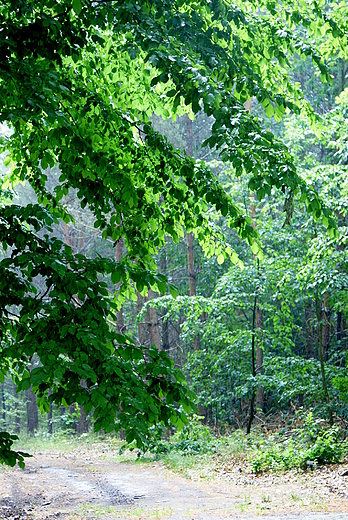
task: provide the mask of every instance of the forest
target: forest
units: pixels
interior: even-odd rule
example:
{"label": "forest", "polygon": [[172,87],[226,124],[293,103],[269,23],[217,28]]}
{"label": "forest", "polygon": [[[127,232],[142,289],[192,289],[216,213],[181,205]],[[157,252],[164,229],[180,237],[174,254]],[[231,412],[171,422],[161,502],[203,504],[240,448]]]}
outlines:
{"label": "forest", "polygon": [[[23,467],[27,455],[13,444],[19,436],[65,432],[75,436],[93,431],[119,435],[127,447],[153,451],[170,450],[168,436],[175,434],[173,442],[192,450],[210,449],[213,439],[235,432],[275,432],[305,425],[312,443],[298,464],[340,461],[348,451],[345,441],[348,418],[348,256],[348,56],[348,6],[345,1],[192,0],[1,0],[0,127],[1,141],[0,200],[0,462]],[[254,461],[255,470],[274,464],[261,456]]]}

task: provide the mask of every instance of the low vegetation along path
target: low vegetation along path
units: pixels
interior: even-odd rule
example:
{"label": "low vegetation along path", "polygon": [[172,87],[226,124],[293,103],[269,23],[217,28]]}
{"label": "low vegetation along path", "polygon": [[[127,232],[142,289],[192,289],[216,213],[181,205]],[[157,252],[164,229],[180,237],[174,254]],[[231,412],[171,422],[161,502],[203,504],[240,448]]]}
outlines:
{"label": "low vegetation along path", "polygon": [[18,468],[0,470],[0,519],[33,520],[83,520],[101,518],[105,520],[120,519],[167,519],[184,520],[253,519],[263,517],[275,519],[289,519],[335,520],[348,518],[348,477],[341,476],[348,468],[348,463],[335,467],[318,469],[310,474],[297,475],[293,474],[258,476],[253,475],[239,462],[225,469],[216,465],[214,478],[209,480],[198,474],[189,479],[168,470],[162,463],[149,460],[145,463],[119,457],[113,449],[92,447],[76,449],[69,453],[55,452],[38,452],[28,461],[24,472]]}

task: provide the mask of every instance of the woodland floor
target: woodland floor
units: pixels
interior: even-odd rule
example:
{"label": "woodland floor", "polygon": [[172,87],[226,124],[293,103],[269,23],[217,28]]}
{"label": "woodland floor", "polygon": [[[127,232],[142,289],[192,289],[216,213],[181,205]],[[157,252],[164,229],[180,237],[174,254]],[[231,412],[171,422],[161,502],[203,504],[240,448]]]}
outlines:
{"label": "woodland floor", "polygon": [[249,520],[267,516],[273,519],[310,519],[321,520],[348,519],[348,477],[341,476],[348,468],[348,461],[342,464],[319,468],[309,473],[288,472],[281,475],[268,474],[256,477],[242,461],[221,462],[218,457],[212,459],[208,468],[200,475],[200,468],[195,466],[183,476],[168,469],[164,465],[149,458],[138,462],[129,457],[123,458],[117,455],[117,451],[102,444],[76,447],[69,452],[53,451],[47,452],[37,451],[32,459],[27,459],[26,470],[0,468],[0,520],[90,520],[99,518],[103,520],[125,519],[130,520],[142,519],[199,520],[242,519]]}

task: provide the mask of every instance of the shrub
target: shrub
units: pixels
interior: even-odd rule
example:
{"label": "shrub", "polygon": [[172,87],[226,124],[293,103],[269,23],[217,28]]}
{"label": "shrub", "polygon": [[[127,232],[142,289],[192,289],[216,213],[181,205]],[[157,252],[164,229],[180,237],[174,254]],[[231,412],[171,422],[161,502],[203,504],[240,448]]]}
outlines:
{"label": "shrub", "polygon": [[335,426],[327,429],[323,428],[318,421],[315,421],[311,412],[306,418],[304,427],[294,430],[291,437],[287,438],[283,435],[275,435],[264,445],[262,450],[252,455],[251,460],[253,471],[259,473],[267,470],[276,471],[286,470],[294,468],[306,468],[310,460],[314,465],[328,463],[337,463],[341,461],[347,449],[347,443],[341,439],[341,433],[339,427]]}
{"label": "shrub", "polygon": [[189,424],[185,425],[183,429],[177,432],[167,441],[161,441],[154,446],[152,451],[156,453],[166,453],[175,451],[185,455],[215,452],[222,440],[215,437],[207,426],[201,424],[201,417],[196,415],[195,414]]}

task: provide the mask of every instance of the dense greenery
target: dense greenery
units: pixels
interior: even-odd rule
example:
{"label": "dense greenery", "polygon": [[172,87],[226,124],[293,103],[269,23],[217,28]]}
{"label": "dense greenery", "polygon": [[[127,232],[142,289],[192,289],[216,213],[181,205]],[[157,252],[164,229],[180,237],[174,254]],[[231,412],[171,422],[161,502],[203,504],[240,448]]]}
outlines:
{"label": "dense greenery", "polygon": [[[187,311],[186,331],[201,342],[202,349],[184,353],[192,385],[215,420],[231,421],[237,403],[258,401],[257,389],[270,391],[278,402],[306,392],[290,379],[297,374],[313,375],[311,393],[306,404],[324,406],[331,420],[347,391],[341,353],[330,362],[323,350],[326,308],[346,313],[345,240],[336,228],[345,226],[346,183],[338,184],[346,157],[344,79],[336,108],[327,108],[324,122],[315,112],[295,75],[301,74],[300,57],[310,64],[313,78],[319,77],[333,93],[334,68],[345,59],[347,33],[345,4],[271,2],[181,1],[11,1],[0,1],[2,63],[0,67],[0,122],[6,124],[1,147],[6,156],[0,196],[0,241],[2,245],[0,267],[0,376],[13,378],[18,391],[35,391],[41,410],[48,412],[51,405],[79,405],[94,416],[94,427],[105,431],[126,430],[126,440],[144,449],[152,442],[152,425],[180,428],[196,405],[181,372],[160,345],[144,348],[142,337],[120,326],[120,312],[132,314],[131,303],[157,292],[168,295],[154,303],[170,316]],[[185,231],[192,234],[211,263],[205,295],[191,299],[177,296],[176,282],[156,270],[168,249],[185,237]],[[175,146],[168,124],[160,133],[161,124],[154,116],[173,120],[183,115],[190,120],[204,118],[203,147],[209,149],[214,162],[198,161],[186,134],[186,153]],[[303,360],[294,334],[300,330],[299,315],[314,300],[319,334],[318,359]],[[85,216],[84,226],[98,231],[99,244],[91,254],[79,250],[70,233],[76,222],[74,211]],[[9,451],[13,438],[4,436],[1,443],[0,460],[12,463],[23,456]],[[250,348],[265,352],[263,369],[250,362]],[[32,203],[13,193],[22,182],[31,187]],[[121,258],[114,258],[109,243],[117,249],[124,242]],[[264,329],[257,325],[256,313],[263,313]],[[318,158],[318,147],[325,149],[325,160]],[[310,133],[298,139],[300,127]],[[333,368],[329,386],[325,372]],[[203,327],[201,314],[209,314]],[[150,313],[153,302],[142,310]]]}

